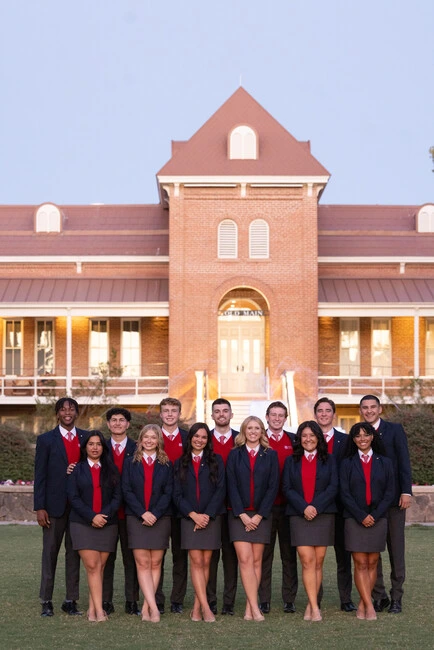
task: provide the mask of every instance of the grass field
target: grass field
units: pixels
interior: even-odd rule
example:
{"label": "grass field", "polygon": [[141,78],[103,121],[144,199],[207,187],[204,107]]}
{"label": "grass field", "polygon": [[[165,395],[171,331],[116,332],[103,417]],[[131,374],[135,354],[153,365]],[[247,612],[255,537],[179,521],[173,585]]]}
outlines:
{"label": "grass field", "polygon": [[[395,648],[423,650],[434,647],[434,618],[431,608],[433,593],[434,528],[417,526],[407,528],[407,579],[405,587],[404,610],[401,615],[380,614],[377,622],[358,621],[353,614],[339,612],[333,549],[329,549],[325,567],[323,610],[323,623],[304,623],[302,615],[306,602],[303,585],[299,587],[296,614],[283,614],[279,592],[279,562],[275,561],[274,588],[271,612],[264,623],[245,622],[242,618],[244,599],[240,585],[234,618],[218,616],[216,624],[192,623],[187,615],[192,601],[191,586],[188,592],[183,615],[164,614],[160,624],[142,623],[139,617],[131,617],[123,614],[122,582],[120,561],[117,567],[115,603],[116,611],[105,624],[91,624],[83,617],[69,617],[61,612],[60,605],[64,596],[63,557],[60,557],[53,603],[56,615],[50,619],[41,618],[38,596],[40,572],[41,532],[37,526],[0,526],[0,569],[2,597],[0,607],[0,649],[5,650],[92,648],[118,649],[122,648],[135,650],[140,648],[187,650],[206,648],[211,650],[228,649],[276,650],[281,648],[302,650],[351,648],[378,650]],[[82,573],[81,609],[86,610],[87,594],[86,578]],[[384,564],[385,572],[390,569],[385,559]],[[170,561],[166,568],[170,576]],[[354,588],[353,599],[358,598]]]}

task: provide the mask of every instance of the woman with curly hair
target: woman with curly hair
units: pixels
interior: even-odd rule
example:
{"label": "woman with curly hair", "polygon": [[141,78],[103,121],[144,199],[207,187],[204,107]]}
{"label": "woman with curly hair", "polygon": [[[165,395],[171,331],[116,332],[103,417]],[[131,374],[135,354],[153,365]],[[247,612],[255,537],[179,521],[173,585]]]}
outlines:
{"label": "woman with curly hair", "polygon": [[163,436],[160,427],[155,424],[148,424],[140,432],[134,456],[125,460],[122,475],[122,487],[127,521],[128,543],[134,554],[139,584],[144,596],[142,611],[142,621],[160,622],[160,614],[155,599],[155,593],[159,583],[162,562],[165,550],[169,547],[171,503],[173,488],[173,469],[164,450]]}
{"label": "woman with curly hair", "polygon": [[206,423],[197,422],[191,427],[188,433],[185,449],[182,456],[175,462],[174,502],[181,518],[181,548],[189,550],[191,577],[195,593],[194,604],[190,616],[193,621],[215,622],[215,617],[211,611],[207,600],[206,589],[209,577],[209,568],[213,550],[219,549],[221,544],[221,515],[225,513],[225,471],[222,457],[213,453],[212,436]]}
{"label": "woman with curly hair", "polygon": [[78,551],[86,570],[89,588],[89,598],[88,621],[101,622],[108,619],[102,607],[103,573],[110,552],[114,551],[117,541],[117,512],[121,502],[120,476],[118,471],[110,457],[106,442],[101,432],[91,429],[83,439],[80,446],[80,460],[68,477],[67,486],[68,498],[71,505],[70,522],[71,537],[74,550]]}
{"label": "woman with curly hair", "polygon": [[271,534],[271,510],[279,488],[279,470],[277,453],[270,448],[264,425],[258,417],[250,416],[243,421],[240,431],[235,440],[235,446],[230,452],[227,463],[227,478],[230,507],[229,522],[230,539],[234,544],[238,559],[241,576],[246,596],[245,620],[264,621],[258,606],[258,590],[261,578],[262,557],[265,544],[269,543]]}
{"label": "woman with curly hair", "polygon": [[316,622],[322,620],[318,604],[318,592],[322,582],[322,573],[327,547],[334,544],[335,514],[337,510],[335,500],[338,490],[338,477],[334,458],[329,454],[323,433],[316,421],[304,421],[298,428],[294,444],[294,453],[285,462],[282,477],[282,490],[288,502],[286,513],[289,517],[291,542],[296,547],[302,566],[303,581],[308,598],[308,604],[303,619]]}
{"label": "woman with curly hair", "polygon": [[356,615],[358,619],[376,620],[377,616],[371,598],[371,593],[377,578],[377,566],[380,552],[385,550],[387,531],[387,511],[393,502],[395,485],[392,461],[386,457],[382,441],[374,427],[366,422],[354,424],[350,431],[346,458],[342,461],[340,469],[340,496],[344,505],[345,531],[345,548],[352,553],[354,564],[354,579],[360,595],[360,600]]}

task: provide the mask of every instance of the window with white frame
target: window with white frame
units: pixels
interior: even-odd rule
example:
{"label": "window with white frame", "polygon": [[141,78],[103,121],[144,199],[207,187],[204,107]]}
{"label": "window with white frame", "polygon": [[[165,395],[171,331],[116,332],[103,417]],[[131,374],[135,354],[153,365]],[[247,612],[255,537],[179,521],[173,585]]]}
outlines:
{"label": "window with white frame", "polygon": [[37,358],[36,362],[37,372],[38,375],[50,375],[54,374],[54,337],[53,320],[37,320],[36,325],[36,354]]}
{"label": "window with white frame", "polygon": [[23,348],[22,329],[22,320],[6,320],[5,327],[5,344],[4,348],[5,362],[5,375],[22,375],[22,352]]}
{"label": "window with white frame", "polygon": [[108,333],[108,320],[90,320],[90,348],[89,352],[90,358],[90,374],[99,374],[108,362],[109,358]]}
{"label": "window with white frame", "polygon": [[255,132],[252,128],[245,125],[240,125],[233,129],[229,138],[229,159],[257,159],[257,153],[258,149],[257,144],[257,137]]}
{"label": "window with white frame", "polygon": [[372,346],[371,369],[372,376],[380,377],[381,376],[390,376],[392,372],[391,330],[391,323],[389,318],[372,318]]}
{"label": "window with white frame", "polygon": [[232,220],[226,219],[219,223],[218,230],[218,258],[223,259],[236,259],[238,255],[238,231],[237,224]]}
{"label": "window with white frame", "polygon": [[340,375],[347,376],[360,376],[360,330],[358,318],[340,318]]}
{"label": "window with white frame", "polygon": [[122,326],[121,349],[121,358],[122,372],[123,376],[134,377],[140,376],[141,372],[141,362],[140,335],[139,320],[122,320]]}
{"label": "window with white frame", "polygon": [[47,233],[56,232],[60,232],[61,228],[61,216],[60,211],[54,204],[44,204],[37,209],[35,219],[35,224],[36,232]]}
{"label": "window with white frame", "polygon": [[425,375],[434,376],[434,318],[428,318],[426,322],[426,331],[425,354]]}
{"label": "window with white frame", "polygon": [[269,227],[267,222],[262,219],[256,219],[250,223],[249,230],[249,257],[255,259],[265,259],[269,258]]}

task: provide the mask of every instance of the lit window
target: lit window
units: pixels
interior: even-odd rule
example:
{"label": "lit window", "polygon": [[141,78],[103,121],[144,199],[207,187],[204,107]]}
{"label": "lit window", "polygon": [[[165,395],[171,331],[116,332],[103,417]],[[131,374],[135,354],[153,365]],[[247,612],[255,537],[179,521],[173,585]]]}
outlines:
{"label": "lit window", "polygon": [[98,374],[107,368],[108,360],[108,322],[105,320],[90,320],[90,374]]}
{"label": "lit window", "polygon": [[340,318],[340,376],[360,376],[360,347],[359,324],[359,318],[354,319]]}
{"label": "lit window", "polygon": [[22,349],[23,345],[22,338],[22,322],[19,320],[7,320],[5,330],[5,375],[22,375]]}
{"label": "lit window", "polygon": [[247,126],[242,125],[234,128],[230,134],[229,141],[229,159],[257,159],[257,136],[253,129]]}
{"label": "lit window", "polygon": [[132,377],[136,377],[140,376],[140,370],[141,366],[140,359],[140,339],[139,320],[124,320],[122,323],[122,330],[121,349],[122,359],[121,363],[122,367],[122,372],[124,376]]}
{"label": "lit window", "polygon": [[251,222],[249,229],[249,258],[264,259],[269,258],[269,227],[267,222],[261,219],[258,219]]}
{"label": "lit window", "polygon": [[37,359],[37,371],[38,375],[50,375],[54,374],[54,344],[53,339],[54,335],[53,330],[53,322],[50,320],[38,320],[36,326],[36,333],[37,339],[36,343]]}
{"label": "lit window", "polygon": [[372,351],[371,372],[372,376],[390,376],[392,372],[391,341],[390,319],[380,319],[374,318],[372,321]]}
{"label": "lit window", "polygon": [[36,232],[47,233],[56,232],[60,232],[61,228],[61,217],[59,209],[54,204],[45,204],[40,206],[36,212],[35,221]]}
{"label": "lit window", "polygon": [[238,232],[237,225],[233,220],[225,219],[218,225],[218,257],[224,259],[237,259],[238,237]]}

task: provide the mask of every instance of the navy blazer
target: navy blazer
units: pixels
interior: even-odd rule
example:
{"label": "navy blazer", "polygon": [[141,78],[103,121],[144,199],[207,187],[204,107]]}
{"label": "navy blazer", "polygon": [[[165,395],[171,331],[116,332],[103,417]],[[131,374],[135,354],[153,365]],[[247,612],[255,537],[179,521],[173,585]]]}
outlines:
{"label": "navy blazer", "polygon": [[336,469],[336,462],[331,453],[324,463],[317,458],[317,466],[314,496],[312,502],[308,503],[304,498],[302,480],[302,459],[296,461],[292,455],[286,459],[282,475],[282,491],[287,500],[286,514],[290,516],[297,515],[304,516],[304,511],[309,504],[316,508],[318,514],[327,513],[337,513],[336,500],[336,496],[338,492],[338,473]]}
{"label": "navy blazer", "polygon": [[118,483],[114,486],[110,486],[102,487],[102,508],[100,513],[93,512],[93,486],[91,470],[87,459],[78,463],[68,478],[67,485],[68,496],[71,506],[70,521],[84,524],[91,525],[93,519],[96,514],[104,514],[108,516],[107,520],[107,524],[112,524],[117,522],[117,512],[121,504],[122,499],[120,481],[120,476]]}
{"label": "navy blazer", "polygon": [[[125,514],[132,515],[141,518],[146,511],[144,500],[144,493],[145,475],[142,462],[136,462],[130,457],[124,460],[122,475],[122,492],[125,504]],[[173,468],[171,463],[163,464],[156,460],[154,464],[154,468],[152,480],[152,489],[149,507],[149,511],[158,519],[163,516],[172,514],[171,503],[173,491]]]}
{"label": "navy blazer", "polygon": [[[279,469],[277,452],[270,448],[266,449],[261,446],[256,457],[253,474],[254,486],[254,510],[264,518],[268,518],[271,513],[273,504],[279,488]],[[234,515],[238,517],[250,506],[250,458],[245,444],[239,447],[235,447],[230,451],[226,467],[229,501]]]}
{"label": "navy blazer", "polygon": [[337,470],[339,470],[340,463],[345,456],[349,439],[349,435],[338,430],[334,427],[333,446],[332,454],[335,459],[337,467]]}
{"label": "navy blazer", "polygon": [[410,459],[406,434],[401,424],[380,419],[380,424],[378,430],[379,435],[385,447],[386,455],[392,462],[395,480],[395,491],[394,500],[392,505],[398,506],[401,494],[412,494],[412,483]]}
{"label": "navy blazer", "polygon": [[[46,510],[49,516],[60,517],[64,515],[67,505],[67,473],[68,461],[64,441],[58,425],[52,430],[38,436],[36,443],[34,486],[34,510]],[[80,443],[88,432],[77,428],[76,430]]]}
{"label": "navy blazer", "polygon": [[361,523],[369,513],[376,520],[387,515],[387,511],[393,502],[395,491],[395,485],[392,462],[389,458],[375,453],[372,455],[371,476],[371,506],[366,505],[366,483],[361,460],[357,451],[353,456],[342,461],[340,469],[340,494],[344,507],[343,517],[348,518],[352,517]]}
{"label": "navy blazer", "polygon": [[178,516],[187,517],[190,512],[196,512],[202,514],[206,514],[213,519],[218,515],[227,513],[224,503],[226,494],[225,471],[223,460],[220,455],[214,454],[218,464],[218,469],[217,482],[213,483],[210,479],[209,465],[205,462],[203,458],[200,464],[198,476],[199,482],[200,498],[198,503],[196,492],[196,476],[192,460],[190,460],[187,469],[185,480],[181,482],[179,473],[181,458],[177,460],[175,464],[173,500],[178,511]]}

